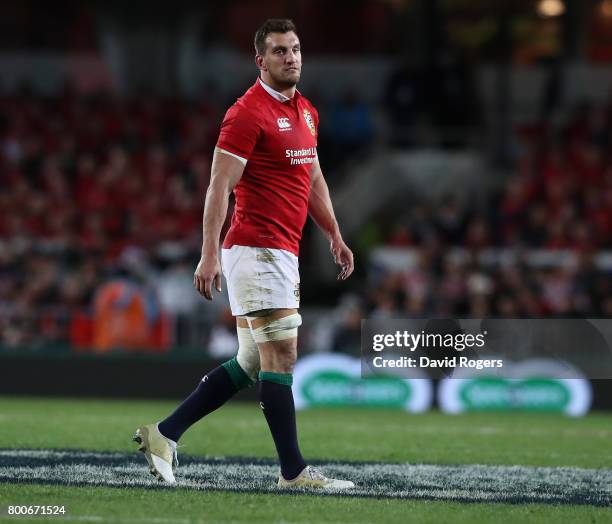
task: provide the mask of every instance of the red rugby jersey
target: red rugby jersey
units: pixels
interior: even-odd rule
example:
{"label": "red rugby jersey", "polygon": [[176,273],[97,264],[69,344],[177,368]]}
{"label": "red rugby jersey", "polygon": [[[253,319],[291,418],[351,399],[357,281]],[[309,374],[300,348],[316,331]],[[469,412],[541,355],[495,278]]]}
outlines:
{"label": "red rugby jersey", "polygon": [[266,91],[258,79],[253,86],[228,109],[221,126],[217,147],[236,155],[247,161],[243,175],[234,190],[236,201],[230,227],[223,244],[223,248],[229,248],[235,245],[284,249],[298,256],[303,227],[306,222],[310,187],[310,171],[316,155],[318,120],[318,113],[311,103],[297,91],[291,100],[282,102]]}

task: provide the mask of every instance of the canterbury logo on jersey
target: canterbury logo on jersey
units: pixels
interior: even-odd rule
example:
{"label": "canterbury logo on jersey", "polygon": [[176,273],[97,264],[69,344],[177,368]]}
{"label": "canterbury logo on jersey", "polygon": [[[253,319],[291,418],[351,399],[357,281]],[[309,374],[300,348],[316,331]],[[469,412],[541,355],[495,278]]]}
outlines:
{"label": "canterbury logo on jersey", "polygon": [[291,125],[288,118],[286,117],[282,117],[277,119],[277,120],[279,131],[287,131],[291,130]]}

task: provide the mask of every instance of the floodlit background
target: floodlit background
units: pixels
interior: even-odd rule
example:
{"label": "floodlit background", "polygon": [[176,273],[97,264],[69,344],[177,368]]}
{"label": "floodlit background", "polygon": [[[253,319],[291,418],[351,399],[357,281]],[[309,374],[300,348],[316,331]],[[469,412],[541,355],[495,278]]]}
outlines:
{"label": "floodlit background", "polygon": [[[40,2],[4,1],[0,7],[0,354],[1,392],[178,396],[188,392],[198,375],[235,354],[238,340],[225,294],[208,303],[192,288],[192,274],[199,258],[203,201],[210,174],[211,155],[225,109],[256,80],[252,35],[267,17],[291,17],[298,27],[304,62],[300,91],[314,102],[320,113],[319,154],[345,238],[356,254],[356,274],[340,285],[324,239],[310,222],[305,230],[300,261],[303,326],[300,331],[300,354],[336,352],[358,356],[361,318],[444,317],[479,318],[612,317],[612,0],[395,0],[343,1],[291,0],[203,2]],[[175,382],[149,392],[138,381],[172,370]],[[610,396],[596,391],[595,406],[610,407]]]}

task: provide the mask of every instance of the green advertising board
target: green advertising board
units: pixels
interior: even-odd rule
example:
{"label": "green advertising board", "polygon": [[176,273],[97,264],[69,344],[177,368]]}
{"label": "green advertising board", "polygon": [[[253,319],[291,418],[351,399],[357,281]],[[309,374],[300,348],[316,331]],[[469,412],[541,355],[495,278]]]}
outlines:
{"label": "green advertising board", "polygon": [[345,355],[331,354],[319,354],[300,359],[295,366],[293,389],[296,408],[301,409],[316,406],[351,406],[396,408],[414,412],[421,412],[430,408],[432,400],[432,385],[430,380],[425,378],[406,379],[392,376],[361,377],[361,364],[359,360]]}
{"label": "green advertising board", "polygon": [[573,416],[582,416],[588,412],[591,402],[591,389],[589,381],[580,377],[578,372],[574,370],[568,379],[568,365],[556,361],[539,359],[517,363],[510,367],[506,364],[505,371],[513,376],[491,376],[487,371],[462,373],[455,375],[440,382],[438,390],[438,401],[442,410],[448,413],[459,413],[467,411],[485,411],[489,410],[512,411],[558,412]]}

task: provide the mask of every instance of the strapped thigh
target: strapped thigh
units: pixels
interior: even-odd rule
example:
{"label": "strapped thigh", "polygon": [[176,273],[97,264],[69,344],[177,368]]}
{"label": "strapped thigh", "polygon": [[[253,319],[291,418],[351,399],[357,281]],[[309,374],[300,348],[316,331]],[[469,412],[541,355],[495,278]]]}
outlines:
{"label": "strapped thigh", "polygon": [[249,323],[255,342],[259,343],[296,338],[298,334],[298,328],[302,323],[301,317],[297,312],[284,317],[272,320],[265,324],[255,328],[252,327],[252,323],[255,318],[262,318],[249,316],[245,317]]}

